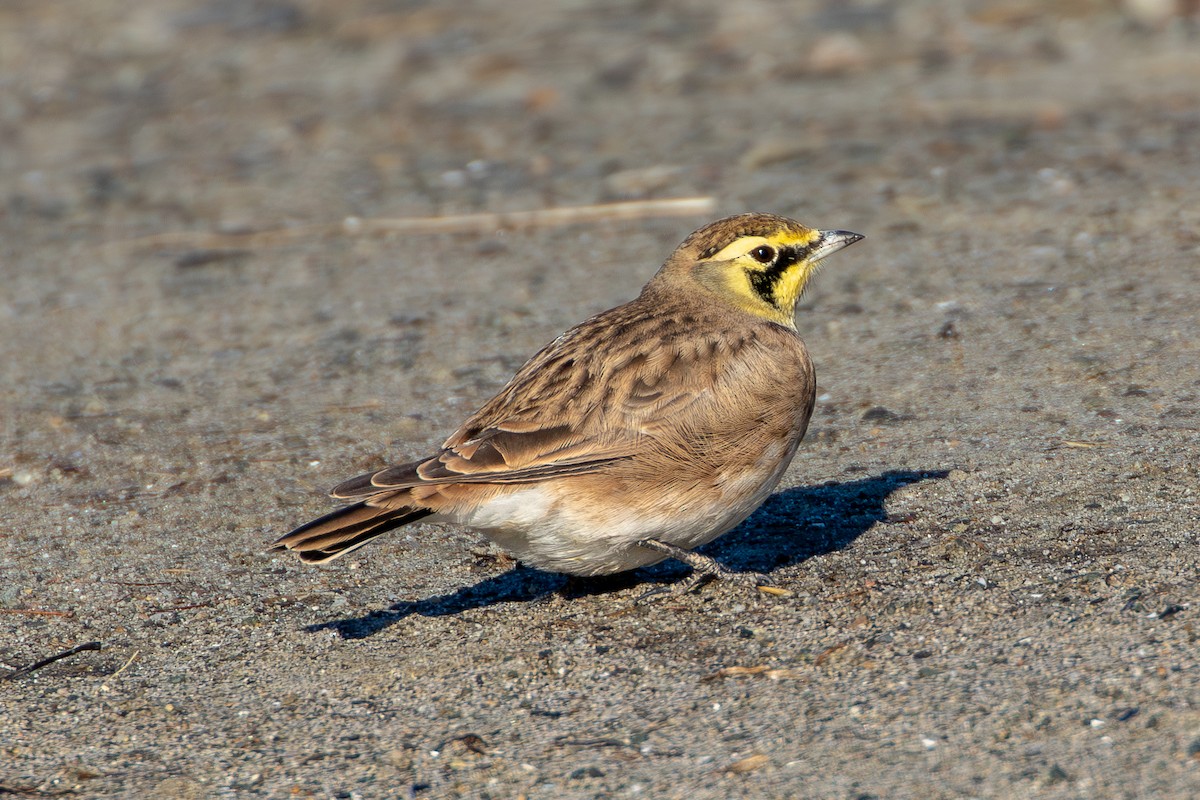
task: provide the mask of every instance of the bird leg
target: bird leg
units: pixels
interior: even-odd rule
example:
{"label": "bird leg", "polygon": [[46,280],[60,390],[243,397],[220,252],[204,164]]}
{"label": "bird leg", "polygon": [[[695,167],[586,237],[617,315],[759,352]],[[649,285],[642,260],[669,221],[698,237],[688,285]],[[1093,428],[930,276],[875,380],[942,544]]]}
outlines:
{"label": "bird leg", "polygon": [[[774,585],[767,575],[750,572],[734,572],[711,557],[655,539],[638,540],[637,545],[657,552],[677,560],[692,568],[693,572],[686,580],[669,591],[673,594],[686,594],[694,591],[710,580],[717,579],[729,581],[742,585],[756,588]],[[639,599],[668,590],[664,589],[660,590],[650,590]]]}

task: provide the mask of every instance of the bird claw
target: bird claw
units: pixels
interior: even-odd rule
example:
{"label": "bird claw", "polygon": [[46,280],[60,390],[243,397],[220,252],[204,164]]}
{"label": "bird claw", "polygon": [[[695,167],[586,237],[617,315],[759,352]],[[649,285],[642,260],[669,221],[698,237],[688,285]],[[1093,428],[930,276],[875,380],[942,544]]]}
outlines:
{"label": "bird claw", "polygon": [[677,583],[660,585],[648,589],[636,598],[635,605],[656,597],[667,595],[671,597],[679,597],[694,593],[710,581],[719,580],[754,589],[764,594],[779,597],[793,597],[794,593],[775,585],[773,580],[767,575],[751,572],[735,572],[724,568],[719,572],[709,572],[694,569],[692,573]]}
{"label": "bird claw", "polygon": [[726,570],[720,575],[720,579],[729,581],[746,587],[755,589],[764,594],[779,597],[791,597],[795,594],[789,590],[779,587],[771,577],[765,574],[753,572],[734,572]]}
{"label": "bird claw", "polygon": [[651,597],[662,594],[681,595],[692,593],[710,580],[717,579],[757,589],[765,594],[782,597],[794,596],[792,592],[775,586],[774,582],[769,576],[754,572],[734,572],[710,557],[653,539],[645,539],[638,542],[638,546],[658,552],[685,563],[693,569],[692,574],[682,582],[672,587],[657,587],[642,594],[635,602],[640,602]]}

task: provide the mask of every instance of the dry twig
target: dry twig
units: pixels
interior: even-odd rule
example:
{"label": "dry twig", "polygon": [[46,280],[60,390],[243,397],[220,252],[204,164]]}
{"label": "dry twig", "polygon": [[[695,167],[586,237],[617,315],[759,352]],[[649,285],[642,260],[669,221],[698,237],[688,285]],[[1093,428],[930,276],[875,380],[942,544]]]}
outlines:
{"label": "dry twig", "polygon": [[69,618],[74,616],[74,611],[64,611],[37,609],[16,609],[0,608],[0,614],[28,615],[29,616],[45,616]]}
{"label": "dry twig", "polygon": [[704,676],[699,680],[707,682],[729,678],[763,676],[770,680],[778,680],[803,678],[805,674],[798,670],[787,668],[774,668],[763,665],[754,666],[733,666],[721,668],[714,673]]}
{"label": "dry twig", "polygon": [[310,238],[399,234],[439,234],[505,230],[525,230],[594,222],[710,214],[716,206],[713,197],[690,197],[620,202],[511,212],[490,212],[430,217],[384,218],[366,218],[350,217],[339,223],[300,226],[280,229],[228,234],[182,231],[157,234],[110,243],[114,246],[138,249],[172,247],[218,250],[233,248],[258,248],[282,245]]}
{"label": "dry twig", "polygon": [[101,642],[87,642],[46,658],[27,666],[18,668],[1,677],[0,679],[8,680],[28,674],[68,657],[84,651],[99,651],[101,647]]}
{"label": "dry twig", "polygon": [[140,652],[139,650],[135,650],[124,665],[111,675],[109,676],[109,680],[115,679],[129,667],[138,656]]}

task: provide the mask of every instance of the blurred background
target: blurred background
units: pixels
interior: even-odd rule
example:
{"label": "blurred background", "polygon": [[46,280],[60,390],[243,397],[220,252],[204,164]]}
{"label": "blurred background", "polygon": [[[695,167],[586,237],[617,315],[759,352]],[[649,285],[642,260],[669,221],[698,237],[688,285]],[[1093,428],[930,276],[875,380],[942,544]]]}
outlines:
{"label": "blurred background", "polygon": [[277,0],[166,0],[137,7],[112,0],[51,3],[11,0],[0,7],[0,211],[7,226],[56,221],[59,228],[111,239],[152,231],[198,229],[233,232],[347,216],[430,214],[694,193],[715,195],[724,208],[766,207],[812,216],[859,206],[920,222],[925,199],[1003,205],[1020,194],[1072,198],[1089,168],[1135,170],[1141,160],[1196,133],[1178,121],[1195,109],[1197,4],[1191,0],[800,1],[547,3]]}

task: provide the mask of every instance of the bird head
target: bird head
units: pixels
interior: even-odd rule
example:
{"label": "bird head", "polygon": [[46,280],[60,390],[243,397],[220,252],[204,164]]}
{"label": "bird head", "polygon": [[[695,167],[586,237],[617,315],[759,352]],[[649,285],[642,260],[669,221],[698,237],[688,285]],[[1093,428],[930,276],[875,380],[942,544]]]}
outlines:
{"label": "bird head", "polygon": [[733,307],[793,329],[796,303],[825,257],[863,238],[860,234],[840,230],[824,231],[810,228],[792,219],[771,214],[749,213],[725,218],[704,226],[689,236],[665,263],[656,280],[697,284]]}

